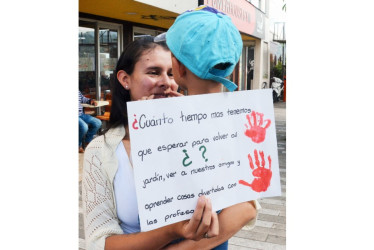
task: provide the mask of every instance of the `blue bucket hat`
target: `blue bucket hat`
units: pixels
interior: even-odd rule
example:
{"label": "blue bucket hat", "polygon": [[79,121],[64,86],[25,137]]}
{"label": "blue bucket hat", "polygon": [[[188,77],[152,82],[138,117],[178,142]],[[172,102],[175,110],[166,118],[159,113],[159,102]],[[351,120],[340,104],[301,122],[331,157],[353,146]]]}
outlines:
{"label": "blue bucket hat", "polygon": [[240,33],[232,22],[230,17],[223,13],[211,7],[202,5],[194,10],[187,11],[178,16],[173,24],[166,33],[166,42],[173,55],[191,71],[200,78],[212,80],[222,83],[230,92],[237,88],[236,84],[225,78],[231,74],[241,55],[243,45]]}

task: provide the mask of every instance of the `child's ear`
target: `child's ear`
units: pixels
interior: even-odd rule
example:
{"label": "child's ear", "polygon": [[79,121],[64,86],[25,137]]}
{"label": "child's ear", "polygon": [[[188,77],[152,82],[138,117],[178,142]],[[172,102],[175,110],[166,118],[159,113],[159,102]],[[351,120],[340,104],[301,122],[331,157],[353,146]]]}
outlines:
{"label": "child's ear", "polygon": [[121,70],[117,72],[117,78],[121,85],[127,90],[129,90],[131,86],[130,77],[124,70]]}
{"label": "child's ear", "polygon": [[179,72],[181,76],[181,77],[185,77],[187,70],[186,71],[186,66],[184,64],[180,63]]}
{"label": "child's ear", "polygon": [[176,57],[172,56],[172,62],[176,67],[174,68],[178,71],[175,73],[177,73],[179,77],[183,78],[186,74],[186,68]]}

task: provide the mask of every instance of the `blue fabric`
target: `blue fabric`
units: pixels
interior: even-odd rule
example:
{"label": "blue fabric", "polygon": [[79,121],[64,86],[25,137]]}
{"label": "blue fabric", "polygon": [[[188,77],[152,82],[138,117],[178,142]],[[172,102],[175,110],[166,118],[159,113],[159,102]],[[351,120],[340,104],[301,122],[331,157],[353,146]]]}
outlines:
{"label": "blue fabric", "polygon": [[[210,7],[205,6],[201,6],[192,11],[185,12],[177,17],[174,23],[169,29],[166,34],[166,42],[170,50],[177,59],[196,75],[202,79],[210,79],[222,83],[228,90],[232,91],[236,89],[237,85],[225,78],[231,74],[241,55],[243,44],[241,36],[237,28],[232,22],[230,17]],[[213,68],[218,64],[225,64],[227,68],[217,69]]]}
{"label": "blue fabric", "polygon": [[[218,247],[216,247],[211,250],[227,250],[228,248],[228,241],[227,241],[223,243],[222,244],[217,246]],[[175,240],[170,243],[170,245],[178,243],[186,239],[182,238],[181,238],[176,240]]]}
{"label": "blue fabric", "polygon": [[[211,250],[227,250],[228,248],[228,241],[227,241],[223,243],[222,244],[217,246],[218,247],[216,247]],[[170,245],[178,243],[186,239],[181,238],[176,240],[175,240],[170,243]]]}
{"label": "blue fabric", "polygon": [[102,124],[100,120],[96,118],[86,114],[83,114],[79,116],[79,147],[81,147],[83,138],[85,135],[85,143],[89,143],[93,138],[93,137],[97,132],[100,128]]}
{"label": "blue fabric", "polygon": [[184,11],[186,12],[199,11],[197,10],[204,11],[208,11],[213,13],[216,14],[220,13],[221,14],[226,15],[226,14],[216,9],[215,9],[212,7],[204,5],[202,5],[196,8],[196,9]]}
{"label": "blue fabric", "polygon": [[91,99],[84,96],[82,94],[79,90],[78,92],[78,102],[79,116],[83,114],[83,105],[82,107],[81,103],[85,103],[89,104],[91,100]]}
{"label": "blue fabric", "polygon": [[212,249],[215,250],[227,250],[228,248],[228,241],[227,241],[223,243],[222,244]]}
{"label": "blue fabric", "polygon": [[[228,241],[227,241],[223,243],[222,244],[217,246],[218,247],[213,248],[213,250],[227,250],[228,248]],[[219,214],[223,211],[221,210],[216,211],[217,214]]]}

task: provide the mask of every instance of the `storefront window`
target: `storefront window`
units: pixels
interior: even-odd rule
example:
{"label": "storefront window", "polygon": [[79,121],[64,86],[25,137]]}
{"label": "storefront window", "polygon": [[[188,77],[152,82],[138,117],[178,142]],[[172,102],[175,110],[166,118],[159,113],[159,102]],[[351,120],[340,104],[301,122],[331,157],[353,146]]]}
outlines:
{"label": "storefront window", "polygon": [[99,37],[100,45],[100,81],[101,93],[103,93],[103,99],[106,92],[110,91],[111,86],[114,82],[114,73],[116,65],[118,58],[118,43],[117,45],[118,38],[118,34],[117,30],[107,29],[100,29]]}
{"label": "storefront window", "polygon": [[119,56],[121,43],[120,38],[121,26],[116,24],[107,23],[95,21],[94,20],[90,21],[85,19],[79,21],[79,33],[78,37],[79,43],[79,90],[85,95],[97,99],[106,99],[106,94],[110,92],[111,86],[114,81],[114,73],[117,61]]}
{"label": "storefront window", "polygon": [[79,90],[84,94],[88,94],[95,91],[96,86],[95,63],[95,31],[93,23],[84,22],[80,24],[79,31]]}

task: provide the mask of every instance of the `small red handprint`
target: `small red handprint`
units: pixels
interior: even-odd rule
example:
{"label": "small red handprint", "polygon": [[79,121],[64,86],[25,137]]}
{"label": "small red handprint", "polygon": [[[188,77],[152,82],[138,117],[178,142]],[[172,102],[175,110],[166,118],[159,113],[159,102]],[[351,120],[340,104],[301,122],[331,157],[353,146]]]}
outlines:
{"label": "small red handprint", "polygon": [[[256,143],[260,143],[264,141],[265,139],[266,134],[266,130],[270,125],[272,120],[268,119],[264,121],[268,123],[264,126],[266,127],[261,127],[263,124],[263,118],[264,114],[253,111],[251,113],[253,121],[253,125],[252,126],[251,119],[251,118],[249,114],[246,115],[246,117],[250,126],[250,128],[248,128],[247,124],[245,124],[246,128],[245,135],[252,139],[252,141]],[[258,125],[257,122],[257,115],[258,115],[260,119]]]}
{"label": "small red handprint", "polygon": [[258,158],[258,154],[257,150],[254,150],[255,162],[257,168],[255,169],[252,158],[250,154],[248,154],[249,163],[252,170],[252,174],[255,178],[252,182],[251,184],[250,184],[243,180],[239,180],[239,184],[245,185],[251,187],[253,191],[259,192],[265,192],[270,185],[271,178],[272,176],[271,165],[271,158],[269,154],[268,158],[269,164],[269,169],[265,169],[265,162],[264,155],[263,151],[260,151],[259,153],[261,157],[261,166]]}

